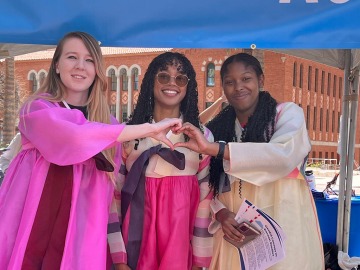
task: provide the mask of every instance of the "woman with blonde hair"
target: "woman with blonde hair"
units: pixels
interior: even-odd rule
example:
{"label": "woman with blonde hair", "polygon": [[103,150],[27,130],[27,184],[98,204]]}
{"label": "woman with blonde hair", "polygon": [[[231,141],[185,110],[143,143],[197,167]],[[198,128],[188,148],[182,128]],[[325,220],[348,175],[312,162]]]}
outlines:
{"label": "woman with blonde hair", "polygon": [[[108,223],[114,222],[114,217],[109,214],[113,199],[115,179],[119,170],[120,158],[119,142],[149,136],[161,141],[173,147],[165,135],[170,129],[175,130],[181,126],[180,119],[166,119],[156,124],[146,124],[130,126],[120,124],[110,116],[105,94],[106,84],[101,50],[97,41],[89,34],[82,32],[72,32],[65,35],[60,41],[55,51],[47,77],[42,87],[29,98],[21,109],[19,126],[22,142],[22,149],[9,167],[0,191],[0,240],[2,247],[0,251],[0,269],[106,269]],[[126,263],[126,254],[117,254],[118,263]],[[121,234],[114,232],[117,238],[122,242]]]}

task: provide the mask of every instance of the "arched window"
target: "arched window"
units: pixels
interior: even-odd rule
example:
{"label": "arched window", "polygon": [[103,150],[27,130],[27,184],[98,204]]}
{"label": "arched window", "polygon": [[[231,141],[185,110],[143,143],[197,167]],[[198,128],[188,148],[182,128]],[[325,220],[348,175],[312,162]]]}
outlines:
{"label": "arched window", "polygon": [[110,69],[109,71],[109,75],[111,83],[111,91],[116,91],[117,85],[117,79],[115,74],[115,70],[114,69]]}
{"label": "arched window", "polygon": [[333,80],[333,97],[336,97],[336,94],[337,90],[336,92],[337,84],[337,77],[338,76],[334,75]]}
{"label": "arched window", "polygon": [[214,86],[215,84],[215,65],[213,63],[209,63],[207,67],[207,81],[206,85],[209,86]]}
{"label": "arched window", "polygon": [[314,87],[316,93],[318,90],[318,72],[319,72],[317,68],[315,68],[315,72]]}
{"label": "arched window", "polygon": [[309,66],[308,71],[308,90],[311,90],[312,86],[312,68],[313,67]]}
{"label": "arched window", "polygon": [[209,108],[214,102],[205,102],[205,109]]}
{"label": "arched window", "polygon": [[326,113],[326,132],[329,132],[329,110],[327,110]]}
{"label": "arched window", "polygon": [[339,98],[343,97],[342,96],[342,88],[343,86],[342,77],[339,77],[339,89],[338,94],[339,92]]}
{"label": "arched window", "polygon": [[319,123],[320,121],[319,126],[320,131],[324,130],[323,129],[323,108],[320,108],[320,116]]}
{"label": "arched window", "polygon": [[126,106],[125,104],[121,106],[122,112],[122,117],[121,121],[124,122],[128,121],[127,120],[127,104]]}
{"label": "arched window", "polygon": [[35,73],[31,73],[30,76],[30,82],[31,80],[30,89],[33,93],[34,92],[37,90],[37,82],[36,75]]}
{"label": "arched window", "polygon": [[46,76],[45,72],[41,72],[39,76],[39,82],[40,86],[39,84],[40,87],[43,83],[46,77]]}
{"label": "arched window", "polygon": [[132,76],[133,86],[133,90],[138,90],[139,88],[139,73],[138,68],[133,68],[132,71]]}
{"label": "arched window", "polygon": [[296,87],[297,81],[297,64],[295,61],[293,68],[293,86]]}
{"label": "arched window", "polygon": [[121,69],[120,73],[121,81],[122,89],[123,91],[127,91],[128,89],[128,78],[126,69]]}
{"label": "arched window", "polygon": [[116,106],[117,105],[113,104],[111,105],[110,106],[110,110],[111,116],[112,114],[115,118],[116,116]]}
{"label": "arched window", "polygon": [[309,131],[310,117],[310,107],[311,106],[307,105],[306,118],[306,126]]}

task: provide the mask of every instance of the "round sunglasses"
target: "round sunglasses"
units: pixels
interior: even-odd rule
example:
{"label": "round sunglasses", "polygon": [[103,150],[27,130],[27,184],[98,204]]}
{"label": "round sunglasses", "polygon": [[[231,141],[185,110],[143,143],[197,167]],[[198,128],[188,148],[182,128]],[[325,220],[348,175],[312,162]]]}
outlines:
{"label": "round sunglasses", "polygon": [[170,83],[171,78],[174,78],[175,82],[175,84],[179,87],[185,87],[188,83],[190,79],[189,79],[186,75],[180,74],[176,76],[171,76],[169,73],[165,72],[160,72],[156,75],[158,83],[165,85]]}

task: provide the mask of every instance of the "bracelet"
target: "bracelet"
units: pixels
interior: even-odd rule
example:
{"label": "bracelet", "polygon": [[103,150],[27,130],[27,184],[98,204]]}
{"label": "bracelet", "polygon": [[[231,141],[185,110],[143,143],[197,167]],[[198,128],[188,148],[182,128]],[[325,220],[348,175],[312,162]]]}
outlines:
{"label": "bracelet", "polygon": [[225,146],[227,143],[224,141],[217,141],[218,145],[219,143],[219,148],[218,155],[217,153],[216,159],[223,159],[224,156]]}

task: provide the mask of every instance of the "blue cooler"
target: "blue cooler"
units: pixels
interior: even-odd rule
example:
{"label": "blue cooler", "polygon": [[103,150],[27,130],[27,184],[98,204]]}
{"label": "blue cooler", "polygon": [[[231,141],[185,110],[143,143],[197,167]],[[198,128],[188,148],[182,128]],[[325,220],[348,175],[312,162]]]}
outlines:
{"label": "blue cooler", "polygon": [[[323,243],[331,243],[336,244],[337,223],[338,203],[338,199],[315,199],[315,202],[319,219],[320,227]],[[350,228],[349,241],[349,251],[348,253],[350,257],[360,257],[360,196],[355,196],[357,197],[352,197],[351,204]]]}

